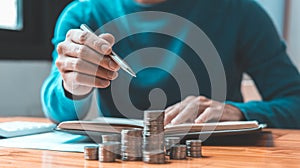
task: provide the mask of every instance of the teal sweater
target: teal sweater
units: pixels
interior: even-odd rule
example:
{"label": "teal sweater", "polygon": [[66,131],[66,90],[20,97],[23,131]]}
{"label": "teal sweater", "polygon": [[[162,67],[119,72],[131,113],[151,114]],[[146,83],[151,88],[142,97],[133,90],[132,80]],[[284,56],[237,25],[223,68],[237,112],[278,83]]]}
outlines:
{"label": "teal sweater", "polygon": [[[78,29],[81,24],[85,23],[95,30],[111,20],[131,13],[143,11],[161,11],[175,14],[189,20],[198,26],[209,38],[217,50],[223,63],[226,77],[226,103],[238,107],[243,113],[247,120],[257,120],[271,127],[292,128],[300,128],[300,74],[290,60],[286,52],[286,47],[278,35],[271,20],[262,8],[255,2],[251,0],[170,0],[154,5],[141,5],[132,0],[82,0],[71,3],[62,13],[57,22],[54,37],[52,42],[55,47],[64,40],[69,29]],[[113,49],[123,57],[139,49],[150,47],[159,47],[170,51],[181,57],[189,66],[195,74],[199,87],[200,94],[211,98],[211,87],[208,75],[204,65],[193,50],[176,38],[161,34],[151,33],[138,33],[119,41]],[[87,114],[91,101],[91,95],[79,100],[74,100],[67,95],[62,86],[62,78],[54,63],[58,53],[54,50],[52,71],[42,87],[41,95],[44,113],[55,122],[81,119]],[[148,95],[153,88],[159,88],[165,91],[168,106],[181,100],[179,87],[174,78],[165,71],[155,68],[148,68],[138,73],[138,78],[133,79],[130,84],[129,94],[133,105],[142,111],[150,107]],[[116,117],[124,117],[115,106],[111,93],[111,87],[104,89],[97,89],[97,98],[100,115]],[[243,98],[240,90],[243,73],[249,74],[253,79],[264,101],[254,101],[243,103]],[[163,29],[167,21],[163,16],[158,23],[149,23],[139,18],[128,23],[134,27],[153,26],[157,29]],[[186,36],[184,25],[178,25],[182,30],[177,36]],[[176,66],[176,62],[168,60],[161,63],[168,63],[168,67]],[[130,33],[130,29],[117,25],[120,30]],[[121,72],[119,77],[129,76]],[[131,66],[142,62],[130,63]]]}

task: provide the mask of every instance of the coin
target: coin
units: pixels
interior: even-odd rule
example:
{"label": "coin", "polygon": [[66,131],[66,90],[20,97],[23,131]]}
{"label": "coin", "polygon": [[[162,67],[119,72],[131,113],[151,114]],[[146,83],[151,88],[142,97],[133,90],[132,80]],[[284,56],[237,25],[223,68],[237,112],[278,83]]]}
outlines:
{"label": "coin", "polygon": [[114,162],[116,158],[115,152],[116,144],[112,143],[101,143],[100,145],[99,143],[98,154],[98,160],[101,162]]}
{"label": "coin", "polygon": [[202,157],[202,141],[198,139],[194,139],[196,140],[188,140],[186,141],[187,149],[187,154],[189,157],[200,158]]}
{"label": "coin", "polygon": [[121,159],[124,161],[137,161],[142,160],[142,134],[143,130],[138,128],[134,128],[130,129],[123,129],[121,132]]}
{"label": "coin", "polygon": [[192,140],[186,140],[186,145],[188,146],[192,145],[193,146],[202,146],[202,140],[196,139]]}
{"label": "coin", "polygon": [[119,159],[121,159],[121,150],[120,152],[121,144],[121,135],[119,134],[103,134],[102,136],[101,134],[102,142],[103,143],[112,143],[116,144],[114,152],[116,154],[116,158]]}
{"label": "coin", "polygon": [[84,159],[89,160],[97,160],[98,158],[98,146],[84,146]]}
{"label": "coin", "polygon": [[165,149],[164,138],[164,114],[165,114],[163,110],[149,110],[144,112],[144,125],[145,123],[143,134],[143,161],[146,163],[157,164],[161,164],[166,163],[165,156],[164,147]]}
{"label": "coin", "polygon": [[102,142],[102,143],[111,142],[120,142],[121,141],[121,137],[120,134],[103,134],[102,136],[101,134]]}
{"label": "coin", "polygon": [[162,164],[166,163],[165,154],[166,153],[162,150],[155,150],[151,151],[148,152],[144,151],[143,152],[143,160],[145,163],[154,164]]}
{"label": "coin", "polygon": [[168,155],[169,157],[170,153],[170,148],[174,145],[178,144],[180,141],[180,137],[166,137],[165,139],[165,143],[166,155]]}
{"label": "coin", "polygon": [[177,160],[181,160],[186,159],[186,145],[173,145],[170,150],[170,159]]}

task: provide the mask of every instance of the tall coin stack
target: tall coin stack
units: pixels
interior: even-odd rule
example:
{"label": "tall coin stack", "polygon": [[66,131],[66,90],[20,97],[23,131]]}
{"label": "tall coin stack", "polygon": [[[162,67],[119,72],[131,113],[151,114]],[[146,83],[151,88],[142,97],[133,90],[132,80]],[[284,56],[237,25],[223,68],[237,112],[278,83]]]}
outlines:
{"label": "tall coin stack", "polygon": [[146,163],[158,164],[162,164],[166,162],[165,158],[164,145],[164,116],[165,112],[162,110],[158,110],[152,111],[154,110],[145,111],[144,116],[144,122],[143,143],[143,161]]}
{"label": "tall coin stack", "polygon": [[170,159],[175,160],[181,160],[186,159],[186,145],[173,145],[170,150]]}
{"label": "tall coin stack", "polygon": [[187,149],[187,154],[189,157],[200,158],[202,157],[202,141],[200,140],[188,140],[186,141]]}
{"label": "tall coin stack", "polygon": [[121,138],[120,134],[103,134],[105,135],[101,135],[102,141],[102,143],[111,143],[115,144],[115,148],[114,153],[115,151],[116,157],[117,159],[121,159]]}
{"label": "tall coin stack", "polygon": [[138,161],[142,160],[142,134],[143,130],[138,128],[135,128],[131,129],[123,129],[121,133],[121,159],[124,161]]}
{"label": "tall coin stack", "polygon": [[170,150],[173,145],[179,144],[180,140],[180,137],[166,137],[165,140],[166,156],[167,154],[169,157],[170,153]]}
{"label": "tall coin stack", "polygon": [[100,145],[99,143],[98,154],[98,158],[100,162],[114,162],[116,158],[115,152],[116,144],[112,143],[101,143]]}

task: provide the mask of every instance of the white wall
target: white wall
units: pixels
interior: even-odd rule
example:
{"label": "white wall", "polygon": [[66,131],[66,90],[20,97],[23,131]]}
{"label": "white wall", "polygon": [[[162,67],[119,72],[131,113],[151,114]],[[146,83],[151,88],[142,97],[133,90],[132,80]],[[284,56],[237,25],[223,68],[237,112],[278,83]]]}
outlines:
{"label": "white wall", "polygon": [[[50,70],[51,64],[49,61],[0,61],[0,117],[7,116],[36,116],[40,117],[44,116],[41,105],[40,100],[40,90],[43,82],[48,75]],[[90,111],[87,117],[92,118],[97,115],[97,109],[96,102],[94,97]]]}
{"label": "white wall", "polygon": [[285,0],[255,0],[258,1],[260,3],[270,16],[274,22],[275,25],[279,33],[282,35],[283,33],[284,18]]}
{"label": "white wall", "polygon": [[46,61],[0,61],[0,116],[14,116],[18,115],[39,116],[43,116],[40,100],[40,89],[44,79],[45,79],[49,72],[50,68],[50,63]]}
{"label": "white wall", "polygon": [[[289,55],[295,65],[297,66],[298,70],[300,70],[300,32],[300,10],[298,9],[300,6],[300,1],[298,0],[290,0],[291,5],[290,3],[289,20],[288,31],[289,33],[287,39],[285,39],[287,43]],[[257,1],[263,6],[271,17],[278,31],[282,36],[283,34],[284,24],[285,4],[285,0],[255,0]]]}
{"label": "white wall", "polygon": [[287,38],[288,50],[292,60],[298,68],[299,72],[300,70],[300,9],[299,11],[300,4],[300,0],[291,0],[290,13],[289,12],[290,17],[289,22],[289,27],[288,31],[289,33]]}

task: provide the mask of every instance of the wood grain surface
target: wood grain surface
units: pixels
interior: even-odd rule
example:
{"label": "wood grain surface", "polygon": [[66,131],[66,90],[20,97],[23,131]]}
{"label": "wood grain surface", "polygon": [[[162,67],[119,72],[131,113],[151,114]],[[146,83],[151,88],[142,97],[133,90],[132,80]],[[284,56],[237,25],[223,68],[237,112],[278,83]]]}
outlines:
{"label": "wood grain surface", "polygon": [[[245,136],[240,139],[237,137],[231,141],[236,141],[237,143],[232,142],[232,144],[203,146],[202,150],[203,152],[204,158],[196,159],[192,158],[185,160],[178,161],[174,160],[170,160],[168,164],[160,165],[145,164],[142,162],[126,162],[118,161],[114,163],[101,163],[97,161],[88,161],[83,159],[83,153],[76,153],[38,150],[7,148],[0,147],[0,168],[11,167],[34,168],[34,167],[51,168],[78,167],[79,168],[100,168],[104,167],[113,168],[123,168],[127,167],[136,168],[150,168],[154,167],[175,168],[194,168],[207,167],[216,168],[221,167],[230,168],[235,167],[239,168],[248,167],[261,167],[266,168],[281,167],[279,168],[291,167],[300,168],[300,130],[267,129],[265,129],[262,136],[256,137],[255,141],[259,142],[252,145],[233,145],[245,140]],[[0,118],[0,122],[20,120],[30,121],[49,122],[47,119],[39,118]]]}

